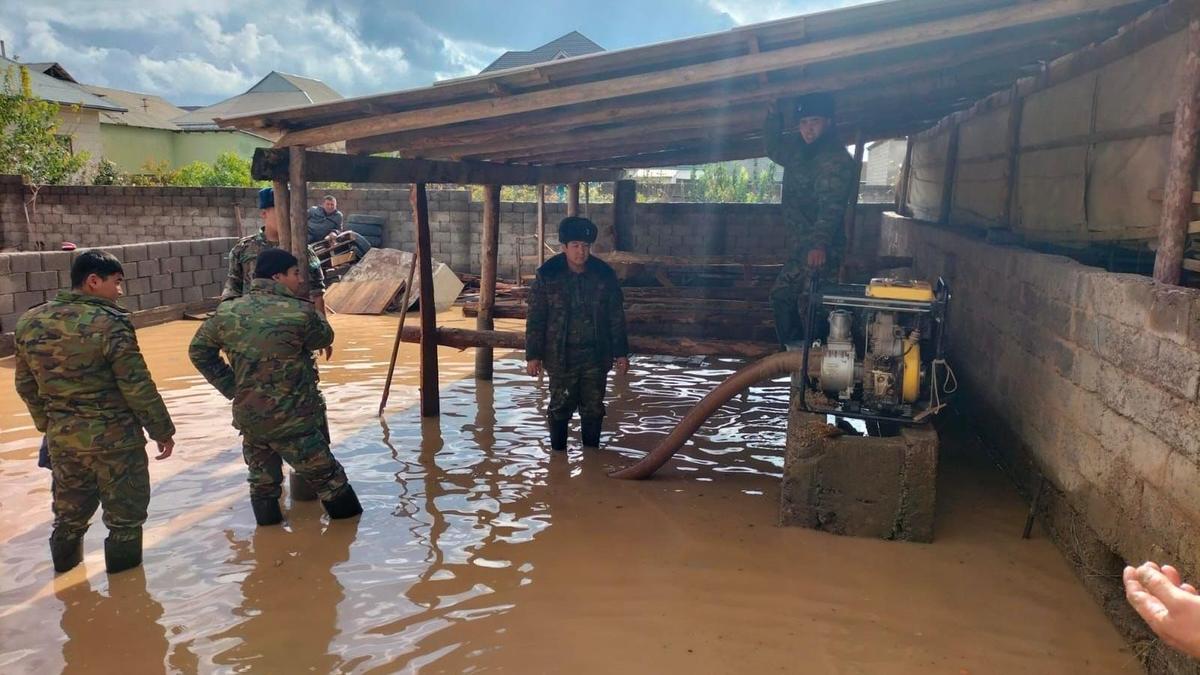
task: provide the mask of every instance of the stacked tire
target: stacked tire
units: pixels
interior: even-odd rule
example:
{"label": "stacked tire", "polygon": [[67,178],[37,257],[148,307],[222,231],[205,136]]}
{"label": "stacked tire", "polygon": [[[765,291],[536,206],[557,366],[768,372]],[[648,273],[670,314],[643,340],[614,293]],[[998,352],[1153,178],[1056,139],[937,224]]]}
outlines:
{"label": "stacked tire", "polygon": [[357,214],[351,214],[347,217],[345,227],[350,230],[359,233],[374,247],[382,247],[383,241],[383,229],[386,222],[386,217]]}

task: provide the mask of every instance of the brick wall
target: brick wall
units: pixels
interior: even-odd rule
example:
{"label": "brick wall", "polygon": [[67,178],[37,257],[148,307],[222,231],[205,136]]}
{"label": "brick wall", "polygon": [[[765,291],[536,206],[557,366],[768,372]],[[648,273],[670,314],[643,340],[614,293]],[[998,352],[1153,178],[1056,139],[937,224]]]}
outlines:
{"label": "brick wall", "polygon": [[[226,254],[237,240],[232,238],[215,238],[187,241],[175,241],[100,247],[120,259],[125,273],[124,293],[120,305],[135,311],[166,305],[197,302],[220,294],[227,268]],[[12,332],[19,315],[29,308],[53,298],[59,290],[70,288],[70,267],[78,252],[52,251],[0,253],[0,332]]]}
{"label": "brick wall", "polygon": [[945,275],[954,290],[949,337],[952,363],[969,399],[981,403],[981,424],[998,421],[1011,433],[1013,443],[1000,443],[1016,473],[1032,492],[1038,471],[1047,477],[1062,499],[1101,541],[1127,561],[1167,560],[1194,574],[1200,571],[1200,326],[1200,291],[1157,285],[1146,277],[1108,273],[1065,258],[986,244],[954,232],[887,214],[883,220],[882,244],[885,253],[914,256],[918,276]]}

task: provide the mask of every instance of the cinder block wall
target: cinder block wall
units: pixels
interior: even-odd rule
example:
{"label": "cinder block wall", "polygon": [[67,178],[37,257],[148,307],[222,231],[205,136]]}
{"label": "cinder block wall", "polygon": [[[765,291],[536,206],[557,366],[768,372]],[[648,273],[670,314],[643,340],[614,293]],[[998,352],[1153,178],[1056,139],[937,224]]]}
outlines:
{"label": "cinder block wall", "polygon": [[1099,539],[1127,561],[1167,560],[1194,574],[1200,571],[1200,324],[1200,291],[1156,285],[1147,277],[1109,273],[1065,258],[987,244],[929,224],[884,214],[882,242],[883,253],[913,256],[918,276],[945,275],[954,289],[949,337],[950,359],[967,396],[999,420],[980,419],[982,426],[997,420],[1013,433],[1012,443],[1000,443],[1010,464],[1032,492],[1040,471]]}
{"label": "cinder block wall", "polygon": [[[125,294],[120,301],[121,305],[134,311],[169,305],[196,302],[219,295],[227,272],[227,254],[235,242],[235,238],[214,238],[188,241],[176,241],[99,247],[120,259],[125,273]],[[0,253],[0,333],[12,331],[18,318],[29,308],[51,299],[61,290],[70,288],[70,267],[78,251]]]}

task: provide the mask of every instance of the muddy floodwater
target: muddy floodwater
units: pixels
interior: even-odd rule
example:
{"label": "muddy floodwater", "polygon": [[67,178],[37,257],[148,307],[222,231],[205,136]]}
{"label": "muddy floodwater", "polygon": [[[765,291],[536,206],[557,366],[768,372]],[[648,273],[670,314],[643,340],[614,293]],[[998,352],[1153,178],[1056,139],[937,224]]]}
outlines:
{"label": "muddy floodwater", "polygon": [[[1019,539],[1026,509],[1003,478],[953,434],[943,449],[934,545],[852,539],[775,525],[788,396],[784,383],[756,388],[731,403],[651,482],[620,482],[605,476],[651,447],[698,399],[739,365],[734,361],[638,357],[628,377],[611,382],[605,451],[581,451],[575,426],[569,453],[550,453],[541,418],[546,385],[525,376],[519,355],[498,353],[494,384],[471,380],[473,353],[442,348],[442,416],[430,421],[418,416],[416,345],[405,345],[385,420],[376,415],[396,318],[336,316],[335,359],[320,364],[335,449],[366,508],[360,521],[329,523],[317,502],[285,503],[286,525],[257,529],[248,503],[245,470],[227,404],[187,362],[186,346],[198,323],[180,322],[140,330],[139,339],[178,428],[175,456],[151,466],[153,489],[143,569],[107,577],[101,547],[105,531],[98,517],[85,540],[85,564],[56,578],[49,562],[50,474],[36,467],[38,436],[13,389],[13,358],[0,362],[0,673],[310,672],[715,673],[1140,673],[1138,663],[1046,538]],[[441,324],[471,325],[447,312]]]}

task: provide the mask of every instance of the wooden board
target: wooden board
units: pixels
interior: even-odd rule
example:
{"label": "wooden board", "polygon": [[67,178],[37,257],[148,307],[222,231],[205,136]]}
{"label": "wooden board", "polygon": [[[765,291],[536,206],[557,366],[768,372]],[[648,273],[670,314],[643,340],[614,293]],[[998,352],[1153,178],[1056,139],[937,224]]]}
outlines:
{"label": "wooden board", "polygon": [[380,279],[376,280],[352,281],[344,280],[331,286],[325,294],[326,305],[336,313],[347,314],[383,314],[403,289],[405,284],[404,279]]}

